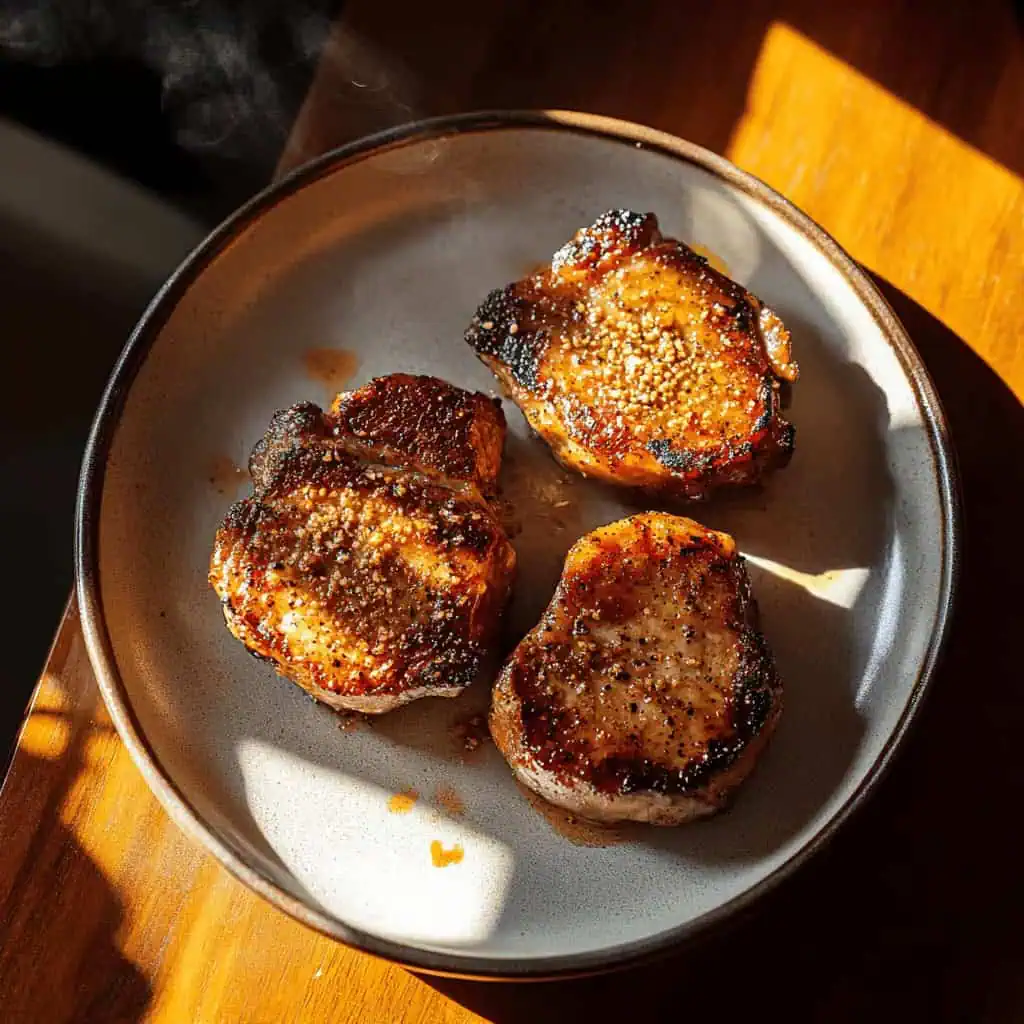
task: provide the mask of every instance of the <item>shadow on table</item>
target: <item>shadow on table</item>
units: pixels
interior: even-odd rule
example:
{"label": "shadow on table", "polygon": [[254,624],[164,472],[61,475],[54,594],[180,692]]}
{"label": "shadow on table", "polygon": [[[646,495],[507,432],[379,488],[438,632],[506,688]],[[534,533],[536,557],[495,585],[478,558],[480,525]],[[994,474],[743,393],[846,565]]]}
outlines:
{"label": "shadow on table", "polygon": [[18,541],[7,545],[5,563],[9,577],[19,579],[19,606],[32,612],[18,616],[18,642],[10,645],[0,695],[0,771],[6,766],[7,754],[72,583],[72,524],[77,480],[88,429],[108,375],[135,322],[164,276],[201,236],[200,227],[157,198],[56,145],[0,118],[0,305],[4,319],[3,351],[6,388],[0,411],[0,477],[9,483],[0,502],[0,533]]}
{"label": "shadow on table", "polygon": [[[124,918],[123,904],[103,874],[71,832],[60,821],[54,802],[72,786],[82,763],[74,750],[53,759],[29,755],[23,750],[4,785],[4,801],[0,815],[0,1018],[7,1024],[63,1024],[67,1022],[134,1022],[143,1020],[152,995],[149,983],[138,967],[122,955],[116,938]],[[39,822],[30,839],[22,835],[20,826],[23,821]],[[50,806],[39,809],[36,794],[50,794]]]}
{"label": "shadow on table", "polygon": [[1024,791],[1024,764],[1019,751],[1024,722],[1016,641],[1021,631],[1019,607],[1011,588],[1024,572],[1024,553],[1011,534],[1024,493],[1024,412],[1014,394],[965,342],[891,284],[875,280],[904,323],[930,369],[947,410],[961,465],[966,540],[961,584],[948,647],[919,720],[880,791],[821,855],[741,920],[689,950],[627,972],[589,980],[530,985],[498,985],[432,978],[429,985],[496,1024],[656,1016],[675,1006],[686,1017],[751,1018],[776,1009],[791,1019],[862,1021],[881,1014],[881,1019],[1016,1020],[1024,1010],[1024,980],[1017,969],[1024,955],[1019,846],[1012,838],[1013,816]]}

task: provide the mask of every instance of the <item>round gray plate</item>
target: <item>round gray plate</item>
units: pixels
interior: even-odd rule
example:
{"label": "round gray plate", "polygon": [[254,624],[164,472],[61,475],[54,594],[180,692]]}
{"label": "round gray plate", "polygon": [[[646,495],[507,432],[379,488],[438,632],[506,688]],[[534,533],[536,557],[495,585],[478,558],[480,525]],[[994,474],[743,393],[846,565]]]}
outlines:
{"label": "round gray plate", "polygon": [[[422,969],[482,976],[580,972],[623,963],[694,934],[753,899],[821,844],[876,780],[918,704],[944,634],[957,560],[955,483],[942,415],[926,373],[900,325],[866,277],[824,232],[762,184],[701,149],[640,127],[574,114],[464,116],[406,128],[332,153],[253,200],[198,248],[157,297],[126,349],[99,412],[83,470],[78,527],[78,593],[90,655],[117,726],[137,763],[172,816],[247,884],[301,920],[354,945]],[[688,510],[707,525],[733,532],[751,563],[755,590],[787,690],[780,731],[732,810],[704,824],[631,833],[628,842],[600,847],[575,846],[531,806],[492,747],[463,763],[453,756],[452,725],[487,702],[486,686],[455,701],[420,701],[368,728],[340,731],[338,719],[253,659],[228,635],[206,576],[211,539],[230,499],[209,483],[211,462],[227,456],[241,465],[274,411],[302,399],[328,402],[331,392],[307,374],[303,354],[312,348],[345,348],[359,359],[351,384],[397,370],[436,374],[464,387],[492,390],[495,382],[460,339],[482,296],[545,260],[572,232],[612,206],[657,212],[665,232],[713,251],[738,280],[775,307],[791,328],[803,376],[793,391],[796,457],[757,499],[727,500]],[[511,637],[522,635],[547,603],[565,551],[582,532],[636,510],[618,493],[560,471],[508,402],[510,429],[503,480],[523,527],[515,541],[522,567],[509,620]],[[429,854],[432,841],[464,847],[463,862],[438,869]],[[387,797],[412,787],[422,796],[408,815],[390,813]],[[466,806],[461,817],[433,797],[438,788],[454,790]]]}

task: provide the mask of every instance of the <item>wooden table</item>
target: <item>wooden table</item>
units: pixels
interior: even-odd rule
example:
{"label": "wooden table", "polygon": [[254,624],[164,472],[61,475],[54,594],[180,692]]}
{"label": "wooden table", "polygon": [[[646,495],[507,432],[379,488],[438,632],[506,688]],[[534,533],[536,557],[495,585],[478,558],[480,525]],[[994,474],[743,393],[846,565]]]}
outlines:
{"label": "wooden table", "polygon": [[0,804],[0,1021],[529,1021],[740,1017],[775,1009],[793,1019],[1024,1020],[1023,852],[1016,819],[1024,796],[1024,684],[1016,645],[1024,626],[1012,586],[1022,575],[1021,545],[1013,534],[1024,494],[1022,395],[1024,374],[1024,46],[1012,6],[990,0],[948,5],[879,0],[851,4],[642,2],[631,4],[515,0],[404,5],[356,0],[346,5],[283,160],[287,166],[362,132],[425,114],[484,107],[569,107],[643,121],[716,149],[783,192],[825,226],[874,274],[922,352],[949,411],[963,473],[967,538],[964,584],[948,653],[918,726],[880,792],[821,856],[726,934],[656,965],[613,977],[545,985],[482,984],[421,978],[318,937],[256,899],[179,833],[156,804],[124,751],[99,701],[73,606],[68,609],[29,711]]}

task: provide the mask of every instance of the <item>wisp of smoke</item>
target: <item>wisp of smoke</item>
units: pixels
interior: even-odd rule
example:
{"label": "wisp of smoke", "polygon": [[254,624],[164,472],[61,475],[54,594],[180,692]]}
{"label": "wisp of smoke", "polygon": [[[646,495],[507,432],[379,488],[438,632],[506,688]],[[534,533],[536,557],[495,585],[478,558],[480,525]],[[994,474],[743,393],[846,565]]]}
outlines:
{"label": "wisp of smoke", "polygon": [[[153,0],[6,0],[0,15],[0,57],[41,66],[97,63],[109,58],[142,64],[160,79],[162,104],[178,144],[192,152],[210,151],[231,160],[258,163],[276,159],[291,128],[293,115],[329,33],[336,0],[248,0],[244,3],[209,0],[162,2]],[[382,78],[377,61],[352,36],[331,59],[351,62],[352,93],[380,90],[394,80],[390,72]]]}

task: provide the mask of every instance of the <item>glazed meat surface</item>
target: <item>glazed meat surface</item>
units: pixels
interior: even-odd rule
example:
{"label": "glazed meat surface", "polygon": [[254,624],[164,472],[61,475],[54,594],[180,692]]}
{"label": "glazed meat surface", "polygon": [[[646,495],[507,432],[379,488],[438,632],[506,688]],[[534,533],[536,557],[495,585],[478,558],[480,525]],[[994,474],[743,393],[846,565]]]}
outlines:
{"label": "glazed meat surface", "polygon": [[456,696],[485,668],[514,574],[515,556],[491,504],[506,431],[501,406],[480,394],[469,394],[438,379],[400,374],[377,379],[352,393],[339,395],[328,414],[313,404],[302,404],[277,414],[249,460],[254,494],[232,506],[217,533],[209,578],[221,601],[229,629],[255,656],[267,660],[314,697],[332,706],[378,714],[423,696]]}
{"label": "glazed meat surface", "polygon": [[591,477],[671,497],[700,500],[720,485],[756,484],[767,471],[785,465],[793,450],[794,429],[780,415],[782,384],[795,380],[799,372],[791,357],[789,335],[778,316],[682,242],[662,237],[655,215],[613,210],[579,233],[540,271],[489,294],[473,318],[465,339],[499,378],[530,423],[564,465]]}
{"label": "glazed meat surface", "polygon": [[549,801],[585,817],[606,822],[632,820],[672,826],[720,810],[751,769],[774,728],[781,709],[781,687],[770,651],[759,629],[757,609],[742,560],[730,536],[706,529],[689,519],[648,512],[599,528],[577,542],[568,554],[558,587],[541,621],[516,648],[501,671],[493,696],[489,723],[495,742],[521,781]]}
{"label": "glazed meat surface", "polygon": [[334,431],[349,450],[377,463],[392,464],[440,480],[450,486],[474,485],[484,496],[495,494],[507,426],[499,404],[481,394],[467,392],[436,378],[399,374],[376,379],[353,392],[339,394],[330,408]]}

